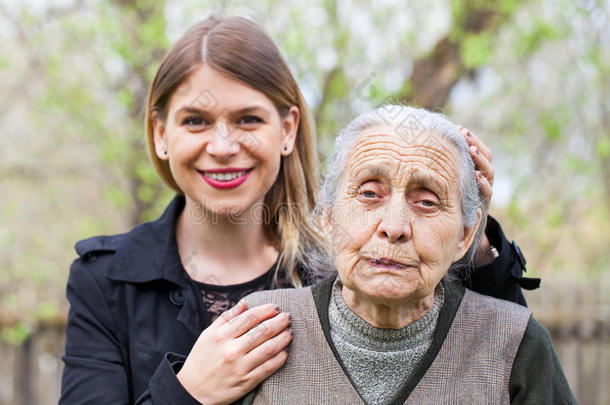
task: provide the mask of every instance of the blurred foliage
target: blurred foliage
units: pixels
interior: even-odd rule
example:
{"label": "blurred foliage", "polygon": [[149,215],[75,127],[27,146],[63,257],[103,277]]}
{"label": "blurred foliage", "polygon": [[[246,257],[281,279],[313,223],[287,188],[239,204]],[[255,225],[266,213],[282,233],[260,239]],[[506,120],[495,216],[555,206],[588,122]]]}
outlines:
{"label": "blurred foliage", "polygon": [[[150,0],[16,2],[0,0],[0,39],[4,45],[0,61],[1,104],[0,135],[0,245],[1,339],[15,343],[22,341],[36,323],[66,313],[65,287],[74,241],[90,236],[128,231],[137,222],[157,218],[172,193],[160,183],[147,159],[143,120],[147,87],[168,46],[190,25],[213,12],[251,16],[262,24],[279,46],[315,114],[321,157],[329,155],[335,133],[354,115],[388,101],[408,100],[444,111],[453,121],[471,127],[493,150],[497,175],[492,213],[500,219],[508,236],[517,240],[527,256],[530,271],[545,276],[555,271],[567,271],[591,278],[608,269],[610,229],[610,5],[602,0],[497,0],[441,1],[389,0],[382,2],[323,0],[309,2],[249,1],[183,1],[179,3]],[[438,73],[429,86],[417,72],[422,66]],[[440,83],[441,90],[427,98],[426,91]]]}

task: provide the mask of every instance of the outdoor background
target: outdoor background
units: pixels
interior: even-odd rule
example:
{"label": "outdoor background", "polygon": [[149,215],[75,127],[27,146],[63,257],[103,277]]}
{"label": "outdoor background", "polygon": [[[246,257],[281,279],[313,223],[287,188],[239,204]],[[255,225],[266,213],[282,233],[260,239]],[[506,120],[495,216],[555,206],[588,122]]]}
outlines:
{"label": "outdoor background", "polygon": [[496,175],[491,213],[501,221],[508,238],[517,240],[528,261],[528,276],[543,277],[542,288],[526,294],[535,316],[549,328],[569,381],[581,404],[610,404],[610,139],[610,2],[606,0],[516,0],[250,1],[149,1],[145,0],[83,1],[0,1],[0,404],[49,404],[58,402],[64,327],[68,308],[64,289],[76,241],[90,236],[128,231],[135,223],[156,218],[172,196],[156,177],[145,153],[143,111],[147,87],[167,47],[193,23],[215,12],[250,16],[262,24],[282,51],[315,114],[322,159],[329,154],[335,133],[355,115],[387,101],[403,101],[446,113],[451,120],[471,128],[493,150]]}

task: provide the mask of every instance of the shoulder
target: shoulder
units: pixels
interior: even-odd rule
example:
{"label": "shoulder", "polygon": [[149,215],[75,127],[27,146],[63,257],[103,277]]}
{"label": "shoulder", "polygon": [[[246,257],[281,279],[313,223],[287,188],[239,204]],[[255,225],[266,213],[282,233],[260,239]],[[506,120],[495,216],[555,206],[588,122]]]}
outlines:
{"label": "shoulder", "polygon": [[500,341],[504,341],[508,345],[516,350],[523,337],[531,317],[531,311],[527,308],[515,303],[483,295],[470,290],[466,289],[462,301],[455,316],[460,319],[460,323],[467,326],[468,330],[479,330],[481,333],[481,337],[486,336],[485,339],[490,339],[492,336]]}
{"label": "shoulder", "polygon": [[548,330],[533,317],[530,317],[522,340],[519,349],[519,356],[534,359],[553,359],[554,362],[557,356]]}
{"label": "shoulder", "polygon": [[541,354],[555,352],[550,335],[547,329],[533,317],[531,317],[527,326],[521,346],[527,348],[534,348],[532,352]]}
{"label": "shoulder", "polygon": [[75,249],[78,256],[72,264],[69,277],[68,284],[76,288],[81,288],[96,284],[98,285],[104,282],[108,271],[115,259],[116,254],[127,239],[127,234],[118,234],[120,235],[107,236],[107,235],[91,237],[80,241],[75,244]]}
{"label": "shoulder", "polygon": [[78,241],[75,245],[75,250],[78,256],[73,262],[71,270],[70,278],[76,277],[84,272],[90,272],[91,276],[101,282],[105,279],[112,267],[116,265],[117,259],[124,258],[132,258],[137,261],[145,260],[146,254],[150,255],[157,251],[161,244],[158,240],[158,235],[165,233],[153,222],[138,225],[128,232],[114,235],[104,235],[96,236]]}
{"label": "shoulder", "polygon": [[518,403],[532,403],[575,404],[577,403],[567,381],[547,330],[535,319],[531,316],[513,364],[510,380],[511,402]]}
{"label": "shoulder", "polygon": [[121,248],[121,244],[127,239],[127,234],[118,234],[120,235],[107,236],[105,235],[92,237],[79,241],[75,244],[75,250],[81,260],[86,263],[94,262],[99,256],[107,255],[111,255]]}
{"label": "shoulder", "polygon": [[249,295],[244,298],[250,308],[251,307],[271,303],[279,305],[283,311],[289,311],[296,306],[294,305],[311,299],[311,287],[305,287],[303,288],[289,288],[256,292]]}
{"label": "shoulder", "polygon": [[525,307],[513,302],[481,294],[469,289],[465,289],[463,301],[463,305],[469,309],[487,314],[493,314],[502,317],[515,317],[524,318],[528,321],[531,316],[531,310]]}

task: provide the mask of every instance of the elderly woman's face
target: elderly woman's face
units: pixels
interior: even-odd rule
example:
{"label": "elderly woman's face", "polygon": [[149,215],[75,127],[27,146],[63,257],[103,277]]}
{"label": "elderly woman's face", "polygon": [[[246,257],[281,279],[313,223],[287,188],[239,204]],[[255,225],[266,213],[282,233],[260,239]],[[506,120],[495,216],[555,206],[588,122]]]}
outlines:
{"label": "elderly woman's face", "polygon": [[382,304],[400,300],[421,298],[430,294],[453,262],[459,260],[470,246],[475,229],[465,229],[462,224],[459,185],[458,154],[454,146],[443,138],[428,134],[421,135],[417,142],[406,142],[390,127],[372,127],[361,133],[348,159],[331,218],[334,248],[339,275],[345,287]]}

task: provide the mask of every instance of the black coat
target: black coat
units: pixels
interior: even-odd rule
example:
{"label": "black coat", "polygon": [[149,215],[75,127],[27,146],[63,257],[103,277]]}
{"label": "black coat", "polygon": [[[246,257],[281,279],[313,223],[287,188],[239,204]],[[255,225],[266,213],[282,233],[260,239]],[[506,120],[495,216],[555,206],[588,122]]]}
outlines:
{"label": "black coat", "polygon": [[[157,221],[142,224],[125,234],[113,236],[99,236],[78,242],[75,247],[79,257],[72,265],[67,288],[67,297],[71,305],[68,317],[65,355],[60,404],[130,404],[134,403],[177,404],[197,403],[181,386],[175,376],[199,335],[211,322],[204,309],[201,294],[181,265],[175,237],[175,223],[185,204],[183,197],[176,197]],[[498,223],[490,218],[485,232],[500,254],[491,264],[477,269],[468,285],[482,293],[525,304],[520,286],[534,289],[540,282],[521,277],[524,260],[515,245],[507,242]]]}

